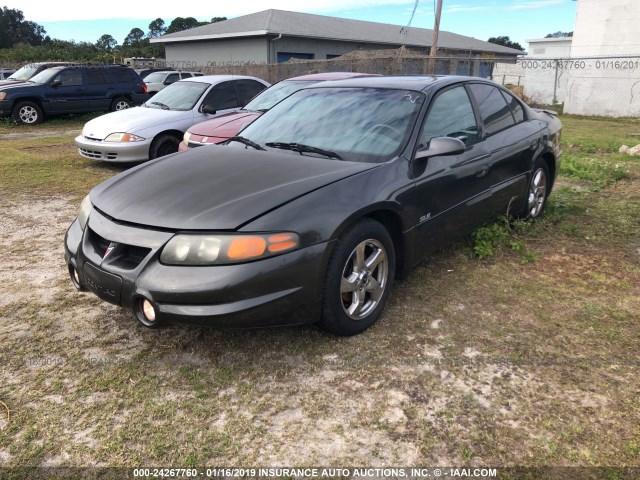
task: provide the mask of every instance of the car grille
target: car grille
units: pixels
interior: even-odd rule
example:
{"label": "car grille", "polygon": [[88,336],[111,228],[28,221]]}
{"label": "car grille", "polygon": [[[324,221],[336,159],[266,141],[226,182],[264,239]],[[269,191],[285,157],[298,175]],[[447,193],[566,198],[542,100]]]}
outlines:
{"label": "car grille", "polygon": [[101,142],[102,142],[102,139],[86,136],[83,137],[83,138],[90,141]]}
{"label": "car grille", "polygon": [[[140,264],[151,251],[152,249],[138,246],[119,243],[113,243],[99,235],[89,227],[87,227],[87,240],[96,254],[110,265],[127,270],[133,270]],[[110,245],[114,247],[112,251],[106,259],[103,258]]]}
{"label": "car grille", "polygon": [[188,142],[188,147],[190,148],[199,147],[204,145],[206,144],[195,142]]}
{"label": "car grille", "polygon": [[83,148],[79,148],[80,152],[82,156],[93,159],[97,159],[114,160],[118,158],[118,152],[108,152],[104,153],[99,151],[91,150]]}

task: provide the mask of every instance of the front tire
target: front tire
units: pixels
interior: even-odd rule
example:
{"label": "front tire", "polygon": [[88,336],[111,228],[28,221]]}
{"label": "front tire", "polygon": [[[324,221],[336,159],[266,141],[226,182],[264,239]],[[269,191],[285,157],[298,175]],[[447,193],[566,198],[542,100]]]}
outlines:
{"label": "front tire", "polygon": [[150,159],[154,159],[160,157],[172,154],[178,152],[180,140],[174,136],[169,134],[161,134],[156,137],[153,142],[150,148]]}
{"label": "front tire", "polygon": [[330,258],[327,268],[323,292],[323,300],[321,325],[330,332],[342,336],[351,336],[362,332],[375,323],[383,310],[391,290],[395,273],[395,252],[391,236],[383,225],[373,219],[364,219],[351,227],[341,236]]}
{"label": "front tire", "polygon": [[30,101],[23,101],[18,103],[17,103],[12,112],[13,119],[18,123],[28,125],[36,125],[42,123],[44,119],[44,115],[42,109],[37,103]]}

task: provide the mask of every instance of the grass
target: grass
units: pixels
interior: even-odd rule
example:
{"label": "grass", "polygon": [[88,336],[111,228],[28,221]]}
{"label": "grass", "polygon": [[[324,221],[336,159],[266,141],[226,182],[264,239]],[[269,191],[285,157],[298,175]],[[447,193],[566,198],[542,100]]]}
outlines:
{"label": "grass", "polygon": [[0,125],[0,188],[2,209],[0,247],[0,398],[10,409],[10,419],[0,407],[0,462],[5,466],[63,465],[170,466],[377,465],[606,466],[609,478],[628,478],[618,467],[640,467],[640,421],[638,359],[640,339],[640,159],[617,154],[616,144],[639,144],[640,121],[563,117],[566,160],[544,216],[536,221],[490,227],[475,239],[491,251],[489,255],[462,241],[421,263],[405,282],[397,283],[381,320],[362,336],[338,339],[312,327],[234,332],[176,325],[153,332],[137,325],[130,312],[104,304],[90,294],[78,294],[69,287],[60,250],[65,227],[76,212],[73,204],[95,184],[121,170],[80,159],[72,145],[77,118],[27,130],[32,133],[51,131],[38,137],[19,138],[20,127]]}

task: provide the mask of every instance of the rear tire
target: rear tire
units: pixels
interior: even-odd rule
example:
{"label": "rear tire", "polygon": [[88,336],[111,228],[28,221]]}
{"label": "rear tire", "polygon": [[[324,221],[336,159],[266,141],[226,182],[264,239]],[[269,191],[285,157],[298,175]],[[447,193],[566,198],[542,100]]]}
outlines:
{"label": "rear tire", "polygon": [[549,175],[549,170],[548,166],[544,160],[540,158],[535,161],[528,187],[526,194],[526,204],[522,211],[518,213],[517,217],[533,219],[538,217],[542,214],[547,202],[548,197],[550,193],[550,187],[551,183]]}
{"label": "rear tire", "polygon": [[159,134],[154,140],[151,145],[150,150],[150,159],[153,159],[172,154],[178,152],[178,150],[180,141],[181,140],[170,134]]}
{"label": "rear tire", "polygon": [[375,323],[383,310],[391,290],[395,273],[395,254],[393,242],[389,233],[383,225],[373,219],[364,219],[343,232],[328,262],[324,284],[321,325],[330,332],[342,336],[351,336],[362,332]]}
{"label": "rear tire", "polygon": [[36,125],[42,123],[44,119],[44,115],[42,109],[37,103],[30,101],[21,101],[16,104],[12,111],[12,115],[15,122],[27,125]]}
{"label": "rear tire", "polygon": [[110,107],[110,111],[115,112],[113,111],[118,111],[127,109],[132,107],[133,103],[132,101],[127,98],[123,97],[116,97],[112,102]]}

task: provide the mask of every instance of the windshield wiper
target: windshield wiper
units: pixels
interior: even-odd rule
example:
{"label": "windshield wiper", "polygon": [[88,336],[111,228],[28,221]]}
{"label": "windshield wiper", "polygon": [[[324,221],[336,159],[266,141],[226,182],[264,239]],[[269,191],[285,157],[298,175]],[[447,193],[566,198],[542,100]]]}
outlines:
{"label": "windshield wiper", "polygon": [[269,147],[275,148],[295,151],[302,154],[303,152],[314,153],[330,158],[334,158],[340,160],[344,159],[341,156],[334,152],[311,146],[303,144],[293,142],[289,143],[281,142],[268,142],[264,144]]}
{"label": "windshield wiper", "polygon": [[161,107],[164,110],[170,110],[170,107],[165,104],[164,104],[160,102],[154,101],[155,102],[151,102],[151,104],[157,105]]}
{"label": "windshield wiper", "polygon": [[264,151],[267,150],[257,143],[254,142],[244,137],[240,136],[235,136],[230,138],[229,138],[227,142],[235,141],[241,143],[242,143],[255,149]]}

